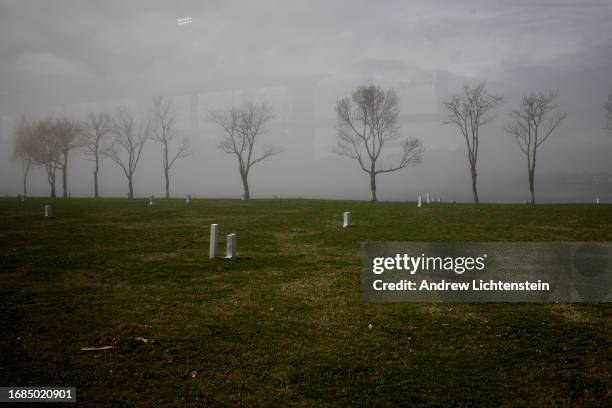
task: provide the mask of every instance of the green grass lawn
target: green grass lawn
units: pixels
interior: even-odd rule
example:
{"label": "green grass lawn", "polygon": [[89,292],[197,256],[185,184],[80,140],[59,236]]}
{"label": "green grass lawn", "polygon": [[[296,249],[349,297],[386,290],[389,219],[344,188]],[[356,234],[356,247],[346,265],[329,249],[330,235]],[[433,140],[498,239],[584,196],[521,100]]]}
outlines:
{"label": "green grass lawn", "polygon": [[[187,207],[183,200],[159,200],[154,208],[148,208],[145,200],[105,199],[53,200],[57,220],[44,220],[42,207],[50,200],[32,199],[22,204],[15,199],[0,199],[0,386],[77,386],[78,401],[94,406],[237,406],[350,406],[450,406],[454,405],[509,406],[610,406],[612,399],[612,305],[604,304],[361,303],[359,290],[361,242],[366,240],[399,241],[612,241],[612,205],[493,205],[437,204],[418,209],[415,204],[304,200],[195,200]],[[226,233],[237,232],[239,261],[208,260],[209,224],[220,223],[220,250],[223,254]],[[355,228],[342,230],[342,211],[352,211]],[[81,347],[113,345],[113,351],[81,352]],[[136,336],[151,340],[146,343],[135,340]]]}

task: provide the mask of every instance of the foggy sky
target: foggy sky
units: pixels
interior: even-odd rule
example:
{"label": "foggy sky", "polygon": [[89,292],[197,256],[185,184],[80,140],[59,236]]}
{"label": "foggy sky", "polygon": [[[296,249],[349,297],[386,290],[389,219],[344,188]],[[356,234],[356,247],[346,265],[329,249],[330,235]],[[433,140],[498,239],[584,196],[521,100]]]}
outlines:
{"label": "foggy sky", "polygon": [[[455,129],[443,123],[439,100],[461,89],[461,85],[486,80],[492,92],[504,95],[505,101],[496,111],[496,120],[482,129],[478,187],[482,200],[521,202],[527,198],[526,162],[514,140],[503,132],[504,124],[524,93],[552,88],[560,92],[559,105],[570,116],[542,147],[536,173],[536,198],[540,201],[591,201],[595,195],[612,202],[612,183],[588,187],[553,183],[555,174],[607,173],[612,178],[612,134],[606,132],[603,106],[612,87],[612,1],[338,1],[205,1],[0,1],[0,194],[17,194],[21,189],[20,163],[11,161],[13,121],[22,113],[32,118],[61,114],[81,117],[90,110],[111,110],[124,104],[145,115],[153,94],[173,95],[181,114],[177,131],[192,137],[196,153],[173,167],[172,195],[192,194],[197,197],[241,197],[241,184],[234,160],[214,148],[221,134],[208,120],[206,112],[253,99],[271,102],[277,116],[260,143],[280,145],[285,152],[253,168],[250,182],[252,197],[307,197],[368,199],[368,179],[355,162],[331,154],[335,141],[334,103],[360,85],[372,83],[398,91],[403,117],[400,134],[420,138],[427,150],[422,165],[379,177],[378,195],[380,200],[415,200],[416,194],[428,192],[443,198],[470,201],[470,180],[463,142]],[[136,196],[163,195],[163,178],[159,146],[150,140],[135,174]],[[77,150],[72,154],[68,188],[73,196],[93,195],[92,167]],[[100,186],[102,196],[124,196],[128,186],[116,165],[107,159],[102,164]],[[48,195],[44,169],[35,169],[30,178],[31,195]],[[177,18],[191,16],[191,25],[178,26]]]}

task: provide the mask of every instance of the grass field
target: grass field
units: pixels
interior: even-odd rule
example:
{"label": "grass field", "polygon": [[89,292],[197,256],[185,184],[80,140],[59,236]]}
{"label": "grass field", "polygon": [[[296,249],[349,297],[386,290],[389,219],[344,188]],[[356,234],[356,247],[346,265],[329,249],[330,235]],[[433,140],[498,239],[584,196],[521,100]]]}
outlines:
{"label": "grass field", "polygon": [[[105,199],[53,200],[57,220],[44,220],[43,207],[49,200],[33,199],[21,204],[15,199],[0,199],[0,386],[77,386],[79,402],[94,406],[322,406],[442,406],[465,405],[498,406],[609,406],[612,401],[612,306],[608,304],[482,304],[436,303],[366,304],[359,301],[360,242],[367,240],[425,241],[612,241],[612,205],[492,205],[438,204],[417,210],[416,204],[302,200],[195,200],[187,207],[183,200],[159,200],[154,208],[148,208],[145,200]],[[226,233],[237,232],[239,261],[208,260],[209,224],[220,223],[221,251]],[[342,230],[342,212],[351,210],[355,228]],[[113,351],[81,352],[81,347],[113,345]],[[150,339],[146,344],[135,337]]]}

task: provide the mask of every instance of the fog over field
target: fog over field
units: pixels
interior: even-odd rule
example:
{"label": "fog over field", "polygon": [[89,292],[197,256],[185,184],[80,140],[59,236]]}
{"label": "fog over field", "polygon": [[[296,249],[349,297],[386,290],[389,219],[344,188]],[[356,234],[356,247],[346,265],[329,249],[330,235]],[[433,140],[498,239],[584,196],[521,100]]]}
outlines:
{"label": "fog over field", "polygon": [[[284,151],[253,168],[250,180],[252,198],[283,197],[369,199],[369,178],[354,161],[331,153],[337,141],[335,103],[361,85],[373,84],[396,91],[400,99],[400,134],[420,138],[426,150],[420,165],[378,177],[379,200],[413,200],[427,191],[446,200],[471,201],[470,178],[464,141],[455,127],[445,125],[441,102],[467,85],[486,81],[490,92],[503,96],[505,101],[493,111],[496,118],[480,130],[479,191],[482,202],[521,202],[528,199],[526,160],[515,141],[503,128],[524,94],[551,89],[558,91],[558,108],[569,116],[538,152],[536,186],[539,202],[593,202],[595,196],[612,203],[612,132],[606,129],[605,105],[612,90],[612,1],[348,1],[241,1],[209,0],[187,1],[0,1],[0,195],[21,193],[22,180],[20,162],[12,160],[14,124],[22,113],[33,120],[55,114],[84,119],[87,112],[104,110],[112,114],[118,106],[127,106],[144,117],[151,111],[153,95],[172,96],[178,109],[177,133],[191,136],[194,154],[172,167],[172,196],[190,193],[195,197],[241,197],[242,187],[235,159],[216,148],[223,131],[209,119],[209,112],[250,101],[270,103],[275,116],[259,143],[280,146]],[[133,185],[136,197],[165,194],[159,143],[147,142]],[[72,196],[93,196],[92,165],[79,149],[71,152],[68,187]],[[100,175],[101,196],[125,196],[128,185],[119,167],[109,159],[103,160]],[[36,167],[30,175],[29,195],[44,196],[50,193],[44,169]],[[389,146],[388,161],[401,150],[398,144]],[[191,24],[178,24],[177,19],[191,17]]]}

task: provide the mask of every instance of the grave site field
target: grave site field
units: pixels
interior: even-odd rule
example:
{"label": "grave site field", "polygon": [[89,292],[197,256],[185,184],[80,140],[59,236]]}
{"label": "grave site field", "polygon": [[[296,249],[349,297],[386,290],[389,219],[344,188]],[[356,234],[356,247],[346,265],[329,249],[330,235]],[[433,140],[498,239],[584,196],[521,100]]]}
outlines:
{"label": "grave site field", "polygon": [[[145,200],[108,199],[30,200],[0,199],[0,384],[24,386],[77,386],[77,401],[88,406],[392,406],[609,406],[612,399],[612,306],[608,304],[484,304],[438,303],[364,304],[359,297],[361,241],[612,241],[612,205],[550,205],[434,204],[418,209],[415,203],[374,203],[354,201],[285,200],[194,200],[187,206],[183,200],[160,200],[150,209]],[[219,223],[220,255],[224,254],[226,234],[238,234],[238,261],[208,260],[209,224]],[[342,230],[342,212],[351,210],[354,228]],[[43,218],[43,205],[51,202],[57,219]],[[86,353],[81,347],[114,346],[108,350]]]}

